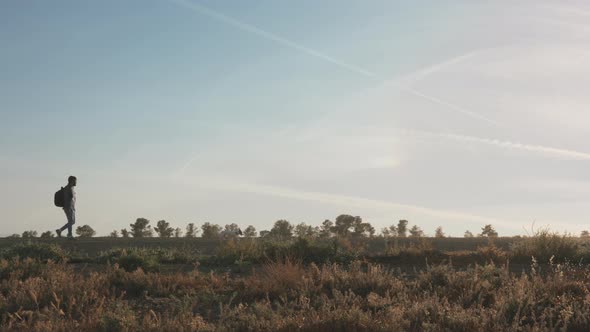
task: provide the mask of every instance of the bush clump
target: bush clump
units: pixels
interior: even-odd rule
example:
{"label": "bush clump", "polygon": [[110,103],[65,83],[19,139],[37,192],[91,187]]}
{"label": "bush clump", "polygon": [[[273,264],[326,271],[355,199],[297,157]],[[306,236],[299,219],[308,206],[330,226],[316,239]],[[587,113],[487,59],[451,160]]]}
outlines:
{"label": "bush clump", "polygon": [[59,246],[54,244],[31,242],[19,244],[3,249],[0,253],[0,257],[6,259],[12,259],[17,257],[21,259],[31,258],[45,262],[50,261],[59,262],[66,261],[68,257],[66,251]]}
{"label": "bush clump", "polygon": [[551,260],[557,262],[573,261],[579,259],[580,255],[580,247],[579,240],[568,234],[561,234],[544,229],[535,233],[534,236],[523,238],[512,246],[511,251],[511,257],[513,261],[524,261],[529,262],[533,256],[539,263],[547,263]]}
{"label": "bush clump", "polygon": [[159,261],[157,253],[149,249],[133,248],[123,249],[117,248],[101,253],[96,260],[100,263],[118,264],[119,267],[127,271],[132,272],[140,268],[144,271],[151,272],[159,271]]}
{"label": "bush clump", "polygon": [[143,258],[153,260],[160,264],[193,264],[197,262],[200,255],[198,251],[180,248],[169,249],[165,248],[141,248],[131,247],[129,248],[116,248],[106,251],[101,252],[96,259],[98,263],[115,262],[122,257],[132,255],[143,257]]}
{"label": "bush clump", "polygon": [[239,240],[232,240],[223,244],[218,251],[217,255],[204,258],[200,260],[201,264],[207,266],[225,266],[234,264],[255,263],[257,264],[290,259],[296,260],[306,264],[312,263],[321,264],[330,262],[335,263],[348,263],[359,257],[358,252],[349,249],[336,239],[328,243],[322,243],[303,238],[299,238],[294,240],[281,242],[276,240],[258,241],[253,241],[249,239]]}

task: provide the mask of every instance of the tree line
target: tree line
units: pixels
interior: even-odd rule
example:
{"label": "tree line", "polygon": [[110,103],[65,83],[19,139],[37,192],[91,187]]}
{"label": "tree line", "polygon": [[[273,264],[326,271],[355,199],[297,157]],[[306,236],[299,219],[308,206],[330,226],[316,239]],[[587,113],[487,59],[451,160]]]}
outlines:
{"label": "tree line", "polygon": [[[242,233],[245,238],[264,237],[287,239],[292,237],[307,238],[322,238],[339,237],[362,238],[375,237],[376,231],[374,227],[359,216],[345,214],[337,216],[334,221],[326,219],[318,227],[304,223],[293,224],[286,220],[282,219],[275,222],[270,230],[261,230],[259,233],[253,225],[247,226]],[[194,223],[189,223],[183,228],[171,226],[166,220],[159,220],[152,228],[151,221],[145,218],[138,218],[129,227],[112,231],[109,236],[115,238],[141,238],[158,236],[164,238],[180,237],[193,238],[198,237],[212,239],[217,238],[225,231],[236,234],[240,227],[235,223],[223,226],[206,222],[199,227]],[[426,237],[424,232],[417,224],[410,227],[408,221],[403,219],[398,222],[382,229],[378,236],[385,237]],[[468,230],[463,234],[466,238],[478,236],[497,237],[498,234],[492,225],[485,225],[479,234],[475,235]],[[78,237],[86,238],[95,236],[96,232],[89,225],[77,226],[75,231]],[[15,234],[10,237],[35,238],[39,236],[36,231],[25,231],[21,235]],[[440,225],[436,228],[434,236],[438,238],[447,237]],[[39,237],[46,238],[54,237],[53,232],[48,231],[42,233]]]}
{"label": "tree line", "polygon": [[[39,235],[38,231],[33,230],[24,231],[22,234],[13,234],[7,237],[10,238],[55,238],[55,233],[51,231],[47,231],[43,232]],[[96,232],[88,225],[84,225],[82,226],[78,226],[75,230],[76,236],[84,238],[89,238],[95,236]]]}
{"label": "tree line", "polygon": [[[319,238],[342,237],[361,238],[374,237],[376,232],[374,227],[369,223],[363,221],[361,217],[343,214],[339,216],[333,221],[327,219],[318,226],[301,223],[294,225],[283,219],[276,221],[270,230],[263,230],[258,233],[255,227],[250,225],[244,230],[243,235],[248,238],[259,237],[268,237],[282,239],[287,239],[292,237],[307,238]],[[164,220],[158,221],[154,229],[149,225],[150,221],[144,218],[138,218],[134,224],[130,224],[130,230],[125,229],[112,231],[110,237],[153,237],[154,233],[160,237],[197,237],[200,231],[202,238],[218,238],[222,231],[236,232],[240,227],[234,223],[222,227],[218,224],[204,223],[198,230],[193,222],[186,225],[186,231],[183,235],[182,229],[171,227],[169,223]],[[385,237],[426,237],[424,232],[418,225],[408,226],[408,220],[400,220],[398,223],[382,229],[380,236]],[[497,237],[497,233],[492,225],[485,225],[478,236]],[[446,237],[440,225],[435,231],[435,237]],[[466,231],[464,237],[475,237],[470,231]]]}
{"label": "tree line", "polygon": [[[266,237],[281,239],[288,239],[293,237],[306,238],[322,238],[339,237],[362,238],[375,237],[376,232],[374,227],[359,216],[341,214],[333,221],[326,219],[318,226],[301,223],[294,225],[283,219],[276,221],[271,229],[258,232],[252,224],[243,229],[243,236],[247,238]],[[115,238],[141,238],[158,236],[164,238],[180,237],[193,238],[199,237],[209,239],[219,238],[222,232],[227,231],[233,233],[237,232],[240,228],[235,222],[224,226],[206,222],[199,227],[194,223],[190,223],[183,229],[179,227],[173,227],[165,220],[159,220],[153,228],[149,219],[143,218],[137,218],[135,222],[120,230],[113,230],[108,236]],[[417,225],[410,226],[407,220],[402,219],[398,222],[382,229],[378,236],[387,238],[392,237],[426,237],[425,232]],[[490,223],[482,228],[480,233],[475,234],[468,230],[464,234],[464,238],[481,237],[497,237],[498,233]],[[15,238],[51,238],[55,236],[54,232],[48,231],[40,234],[36,231],[30,230],[22,233],[9,236]],[[94,237],[97,233],[87,224],[76,228],[75,233],[82,238]],[[439,238],[447,237],[440,225],[435,230],[434,237]],[[580,237],[590,238],[590,233],[582,230]]]}

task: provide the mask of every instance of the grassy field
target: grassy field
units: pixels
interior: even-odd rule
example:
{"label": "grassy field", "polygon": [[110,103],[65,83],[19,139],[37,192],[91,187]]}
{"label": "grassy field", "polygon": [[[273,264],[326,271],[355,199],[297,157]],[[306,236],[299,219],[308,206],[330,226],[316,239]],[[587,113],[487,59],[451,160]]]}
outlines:
{"label": "grassy field", "polygon": [[36,331],[78,330],[117,331],[150,330],[190,331],[243,331],[505,331],[590,331],[590,274],[587,241],[548,233],[541,233],[531,238],[496,238],[388,239],[264,240],[260,239],[232,241],[193,239],[128,239],[94,238],[71,241],[64,239],[0,239],[0,330]]}

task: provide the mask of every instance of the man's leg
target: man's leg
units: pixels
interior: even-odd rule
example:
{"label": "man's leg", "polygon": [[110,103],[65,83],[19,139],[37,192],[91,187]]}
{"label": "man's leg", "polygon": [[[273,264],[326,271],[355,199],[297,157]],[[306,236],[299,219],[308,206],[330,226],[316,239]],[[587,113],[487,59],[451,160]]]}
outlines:
{"label": "man's leg", "polygon": [[73,233],[72,232],[73,226],[75,223],[75,210],[70,210],[70,217],[68,227],[68,237],[73,237]]}
{"label": "man's leg", "polygon": [[61,236],[62,231],[63,231],[68,228],[68,226],[70,223],[70,219],[68,210],[64,209],[63,209],[67,219],[67,223],[63,226],[60,228],[56,230],[58,237],[62,237]]}
{"label": "man's leg", "polygon": [[72,228],[75,223],[75,211],[70,209],[66,210],[65,210],[68,221],[68,223],[62,227],[61,231],[65,230],[67,227],[68,231],[68,237],[72,237],[73,236],[72,232]]}

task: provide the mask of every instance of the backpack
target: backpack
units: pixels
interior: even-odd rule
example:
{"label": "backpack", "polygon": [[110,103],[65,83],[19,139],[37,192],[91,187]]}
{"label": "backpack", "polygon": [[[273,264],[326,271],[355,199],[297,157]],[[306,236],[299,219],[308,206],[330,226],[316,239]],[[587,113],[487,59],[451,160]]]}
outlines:
{"label": "backpack", "polygon": [[62,188],[56,192],[54,196],[54,202],[55,206],[63,208],[65,205],[65,196],[64,187],[60,187]]}

